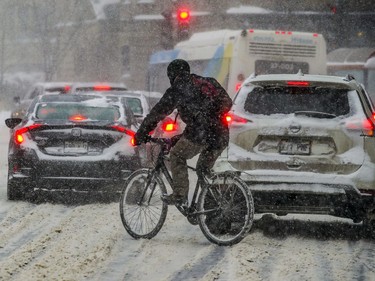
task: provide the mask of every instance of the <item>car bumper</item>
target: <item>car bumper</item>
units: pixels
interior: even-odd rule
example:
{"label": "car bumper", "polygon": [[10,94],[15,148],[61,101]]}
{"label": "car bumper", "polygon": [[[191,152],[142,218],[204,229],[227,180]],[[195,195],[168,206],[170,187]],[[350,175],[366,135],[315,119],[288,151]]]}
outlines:
{"label": "car bumper", "polygon": [[[374,186],[358,177],[362,172],[357,170],[355,175],[340,175],[278,171],[279,170],[248,170],[246,171],[241,171],[241,178],[248,184],[253,196],[255,205],[255,211],[258,213],[274,213],[282,215],[290,213],[321,214],[333,215],[341,217],[350,218],[356,221],[361,221],[367,210],[371,210],[375,208],[375,193]],[[224,158],[220,158],[215,166],[215,171],[235,170]],[[368,187],[372,186],[372,189],[358,188],[358,185]],[[354,180],[361,180],[360,184]]]}
{"label": "car bumper", "polygon": [[9,163],[10,176],[11,180],[27,184],[35,189],[57,191],[55,190],[94,192],[111,192],[121,190],[123,182],[132,172],[141,167],[140,163],[138,158],[128,158],[121,161],[116,161],[112,160],[108,161],[51,161],[41,160],[43,161],[28,162],[26,166],[24,161],[20,166],[16,159],[10,160]]}

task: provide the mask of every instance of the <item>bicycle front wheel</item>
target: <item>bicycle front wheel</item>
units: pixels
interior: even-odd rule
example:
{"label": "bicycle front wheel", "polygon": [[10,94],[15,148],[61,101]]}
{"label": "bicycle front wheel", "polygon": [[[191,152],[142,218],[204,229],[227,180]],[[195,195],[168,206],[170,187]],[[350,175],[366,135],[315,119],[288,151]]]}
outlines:
{"label": "bicycle front wheel", "polygon": [[224,173],[217,176],[213,182],[202,189],[198,201],[198,218],[200,229],[208,240],[218,245],[225,246],[229,246],[240,242],[249,231],[253,223],[254,215],[254,205],[253,198],[247,184],[237,176],[231,173]]}
{"label": "bicycle front wheel", "polygon": [[157,174],[152,174],[150,169],[140,169],[131,174],[127,180],[121,195],[120,206],[120,214],[122,222],[127,232],[135,239],[143,238],[150,239],[154,237],[161,229],[165,221],[168,209],[168,205],[161,200],[161,195],[167,192],[165,185],[161,179]]}

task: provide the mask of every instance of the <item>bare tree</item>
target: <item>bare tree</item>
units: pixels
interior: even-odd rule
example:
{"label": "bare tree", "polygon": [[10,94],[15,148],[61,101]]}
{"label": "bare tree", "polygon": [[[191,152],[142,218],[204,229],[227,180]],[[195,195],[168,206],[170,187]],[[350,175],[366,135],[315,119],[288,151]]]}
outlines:
{"label": "bare tree", "polygon": [[28,2],[32,12],[31,32],[35,41],[35,46],[40,55],[42,68],[45,76],[45,81],[51,81],[54,77],[60,64],[75,41],[74,39],[84,23],[84,15],[80,13],[79,5],[86,1],[73,0],[71,1],[47,0],[33,0],[32,3]]}

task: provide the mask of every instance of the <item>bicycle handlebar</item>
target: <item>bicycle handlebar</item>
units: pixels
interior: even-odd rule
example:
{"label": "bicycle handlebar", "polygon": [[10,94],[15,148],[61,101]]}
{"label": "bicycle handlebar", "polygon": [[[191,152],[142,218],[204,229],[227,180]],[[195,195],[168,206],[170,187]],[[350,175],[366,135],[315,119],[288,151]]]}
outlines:
{"label": "bicycle handlebar", "polygon": [[150,137],[149,140],[149,142],[155,143],[161,145],[167,145],[172,144],[171,138],[158,138]]}

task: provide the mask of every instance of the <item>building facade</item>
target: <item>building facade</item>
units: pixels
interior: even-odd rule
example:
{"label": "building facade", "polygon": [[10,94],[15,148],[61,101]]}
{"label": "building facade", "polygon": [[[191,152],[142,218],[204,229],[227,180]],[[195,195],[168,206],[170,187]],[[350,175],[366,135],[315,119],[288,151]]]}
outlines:
{"label": "building facade", "polygon": [[329,49],[345,46],[375,46],[374,39],[375,14],[372,5],[372,0],[351,1],[347,0],[315,0],[305,1],[289,0],[285,1],[273,0],[203,0],[199,1],[193,0],[67,0],[63,1],[53,0],[10,0],[0,3],[3,14],[9,19],[8,25],[3,25],[2,53],[0,57],[0,65],[2,76],[12,71],[36,72],[40,74],[37,79],[52,81],[106,81],[123,82],[131,89],[145,90],[147,83],[148,59],[153,52],[171,48],[179,41],[178,24],[176,13],[178,8],[184,6],[189,9],[191,15],[188,26],[190,36],[193,32],[221,29],[237,29],[256,28],[263,29],[304,31],[321,33],[326,37]]}

